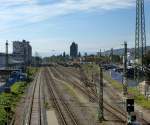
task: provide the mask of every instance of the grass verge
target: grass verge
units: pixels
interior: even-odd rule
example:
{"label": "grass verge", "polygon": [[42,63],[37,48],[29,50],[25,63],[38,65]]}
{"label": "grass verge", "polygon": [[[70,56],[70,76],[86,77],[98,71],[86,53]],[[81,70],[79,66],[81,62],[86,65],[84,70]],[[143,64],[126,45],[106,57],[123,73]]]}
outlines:
{"label": "grass verge", "polygon": [[[140,94],[140,93],[136,87],[131,87],[133,88],[129,88],[128,91],[129,95],[132,95],[134,97],[136,104],[137,104],[142,107],[146,109],[150,109],[150,100],[147,100],[147,99],[144,95]],[[108,74],[109,73],[104,72],[104,79],[109,83],[117,90],[121,92],[123,87],[122,88],[122,84],[117,81],[112,79]],[[93,72],[98,73],[99,71],[98,65],[88,64],[86,64],[84,65],[83,66],[84,71],[85,69],[85,73],[89,73],[90,74],[86,76],[88,76],[92,74],[91,72],[95,71]],[[94,68],[92,69],[91,67],[93,66]]]}
{"label": "grass verge", "polygon": [[[11,92],[9,93],[1,93],[0,96],[0,125],[5,125],[7,120],[7,116],[8,114],[8,118],[10,121],[15,111],[16,106],[17,104],[20,100],[23,95],[25,90],[29,84],[28,83],[32,81],[34,78],[35,73],[39,70],[36,68],[28,68],[27,72],[28,72],[29,81],[26,82],[25,80],[24,82],[22,81],[17,82],[11,86]],[[6,106],[9,107],[10,107],[10,111],[6,112]]]}
{"label": "grass verge", "polygon": [[[0,110],[0,125],[5,125],[7,119],[6,120],[8,114],[9,117],[8,117],[10,120],[12,116],[14,111],[15,111],[16,104],[20,101],[19,100],[24,92],[25,89],[27,85],[25,82],[16,82],[11,88],[11,93],[4,93],[0,94],[0,103],[1,101]],[[7,112],[6,109],[6,107],[10,107],[10,111]]]}

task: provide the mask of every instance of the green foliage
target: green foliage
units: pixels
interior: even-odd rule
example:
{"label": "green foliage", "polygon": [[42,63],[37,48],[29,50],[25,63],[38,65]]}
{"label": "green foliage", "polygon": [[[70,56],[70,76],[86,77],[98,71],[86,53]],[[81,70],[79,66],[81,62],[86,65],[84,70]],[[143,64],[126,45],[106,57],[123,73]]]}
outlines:
{"label": "green foliage", "polygon": [[[134,97],[136,103],[144,108],[149,109],[150,109],[150,101],[146,99],[144,95],[140,94],[140,92],[136,89],[138,88],[132,88],[134,87],[128,89],[128,93]],[[114,88],[120,91],[122,91],[122,85],[120,83],[116,81],[111,79],[111,77],[104,75],[104,79],[105,79],[110,83],[111,83]]]}
{"label": "green foliage", "polygon": [[[147,100],[144,95],[140,94],[140,92],[136,89],[138,88],[133,87],[135,88],[131,87],[133,88],[128,88],[128,93],[134,97],[136,103],[145,108],[150,109],[150,101]],[[120,91],[122,91],[122,86],[118,81],[110,79],[112,78],[110,77],[105,73],[104,75],[104,79],[105,79],[110,83],[111,83],[114,88]]]}
{"label": "green foliage", "polygon": [[52,62],[64,62],[68,60],[69,60],[69,56],[68,55],[62,56],[63,55],[59,55],[57,56],[53,56],[49,57],[49,61]]}
{"label": "green foliage", "polygon": [[[25,88],[26,88],[27,84],[26,82],[17,82],[11,86],[11,93],[4,93],[0,94],[0,103],[1,101],[0,110],[0,125],[5,125],[7,119],[6,118],[6,112],[4,108],[6,106],[10,107],[11,108],[11,112],[13,112],[15,108],[17,103],[24,92]],[[27,73],[30,80],[33,79],[33,78],[35,74],[38,70],[39,69],[31,67],[27,69]],[[9,117],[11,114],[12,113],[9,113]]]}
{"label": "green foliage", "polygon": [[6,112],[4,108],[5,107],[0,106],[0,125],[5,125],[5,123],[7,119],[6,120],[7,116]]}
{"label": "green foliage", "polygon": [[6,121],[6,117],[7,119],[6,114],[7,116],[5,109],[4,109],[6,106],[11,107],[12,105],[13,100],[13,96],[11,94],[3,93],[0,95],[0,104],[1,102],[0,107],[0,125],[5,125]]}
{"label": "green foliage", "polygon": [[4,103],[3,106],[7,105],[10,106],[13,100],[13,98],[12,94],[5,93],[1,93],[3,94],[0,94],[0,102],[3,102]]}
{"label": "green foliage", "polygon": [[23,93],[26,86],[26,83],[24,82],[16,82],[11,88],[11,92],[14,94],[18,95]]}
{"label": "green foliage", "polygon": [[110,61],[109,57],[105,56],[99,56],[101,57],[97,56],[96,58],[96,62],[109,62]]}
{"label": "green foliage", "polygon": [[29,76],[33,76],[38,70],[38,68],[34,67],[28,67],[27,71]]}
{"label": "green foliage", "polygon": [[118,55],[113,55],[112,60],[114,63],[122,63],[122,58]]}
{"label": "green foliage", "polygon": [[[138,88],[132,88],[134,87],[130,88],[129,87],[128,91],[130,95],[133,95],[136,103],[144,108],[149,109],[150,109],[150,100],[147,100],[147,98],[145,98],[145,96],[141,94],[140,93],[137,89]],[[122,90],[122,84],[117,81],[112,79],[109,75],[108,73],[104,72],[104,79],[108,81],[108,83],[110,83],[113,87],[121,92]],[[86,74],[88,73],[88,74],[89,79],[92,73],[92,70],[97,73],[99,73],[99,66],[94,64],[86,64],[82,66]]]}
{"label": "green foliage", "polygon": [[134,97],[136,103],[143,107],[147,109],[150,109],[150,100],[147,100],[147,99],[144,95],[140,94],[140,92],[136,89],[138,88],[129,88],[129,90],[128,90],[130,94],[132,94]]}
{"label": "green foliage", "polygon": [[38,68],[34,67],[29,67],[28,66],[27,71],[28,82],[31,82],[34,78],[34,76],[38,70]]}
{"label": "green foliage", "polygon": [[82,67],[85,73],[89,79],[92,79],[92,73],[94,75],[99,74],[99,66],[95,64],[85,64],[83,65],[82,66]]}
{"label": "green foliage", "polygon": [[46,109],[49,109],[49,105],[47,101],[46,103],[45,101],[44,106]]}
{"label": "green foliage", "polygon": [[82,66],[85,71],[89,71],[90,72],[88,73],[93,72],[99,73],[99,66],[95,64],[85,64]]}
{"label": "green foliage", "polygon": [[13,111],[16,105],[16,104],[19,100],[24,91],[25,88],[27,84],[24,82],[18,82],[14,84],[11,88],[11,93],[4,93],[0,94],[0,103],[1,101],[0,110],[0,125],[1,125],[5,124],[6,120],[6,111],[4,109],[5,106],[11,107],[11,111]]}

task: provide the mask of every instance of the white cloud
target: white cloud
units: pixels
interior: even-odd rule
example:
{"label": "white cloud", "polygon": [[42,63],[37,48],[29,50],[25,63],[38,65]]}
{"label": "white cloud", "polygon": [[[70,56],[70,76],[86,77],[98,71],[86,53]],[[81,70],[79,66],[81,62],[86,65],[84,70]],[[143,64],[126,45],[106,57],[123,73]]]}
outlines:
{"label": "white cloud", "polygon": [[[97,12],[106,11],[110,11],[116,9],[122,9],[129,8],[134,6],[135,8],[135,0],[52,0],[55,2],[51,2],[46,4],[39,4],[39,1],[41,1],[40,3],[45,0],[0,0],[0,32],[10,31],[12,32],[16,25],[18,27],[16,28],[23,26],[27,24],[34,23],[41,21],[48,20],[46,19],[52,18],[56,16],[60,16],[70,14],[81,12],[92,12],[99,11]],[[41,43],[42,44],[38,44],[37,47],[37,48],[41,48],[40,47],[39,45],[43,44]],[[46,48],[48,50],[52,44]],[[36,41],[41,42],[37,40],[30,40],[32,41]],[[36,47],[35,45],[35,48],[33,49],[36,49]],[[41,41],[42,41],[43,42],[43,38]],[[150,0],[146,0],[149,1],[150,1]],[[56,43],[58,42],[57,40]]]}
{"label": "white cloud", "polygon": [[134,6],[135,6],[135,0],[57,0],[57,2],[44,4],[39,4],[39,1],[45,1],[43,0],[0,0],[0,25],[1,29],[0,32],[3,31],[8,30],[8,29],[17,25],[21,25],[39,22],[39,21],[43,21],[52,17],[64,15],[79,12],[99,11],[108,11],[114,9],[121,9],[128,8]]}

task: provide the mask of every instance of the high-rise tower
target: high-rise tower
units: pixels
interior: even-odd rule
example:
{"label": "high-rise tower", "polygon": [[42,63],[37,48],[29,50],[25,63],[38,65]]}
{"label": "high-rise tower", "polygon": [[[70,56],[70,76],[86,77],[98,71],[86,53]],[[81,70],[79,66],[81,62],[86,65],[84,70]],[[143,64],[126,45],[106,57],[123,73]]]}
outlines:
{"label": "high-rise tower", "polygon": [[143,67],[143,58],[146,53],[146,39],[145,24],[145,19],[144,4],[144,0],[136,0],[136,26],[135,41],[135,60],[138,62],[135,62],[139,65],[142,65]]}
{"label": "high-rise tower", "polygon": [[70,47],[70,55],[72,58],[76,58],[78,55],[78,45],[74,42],[73,42]]}

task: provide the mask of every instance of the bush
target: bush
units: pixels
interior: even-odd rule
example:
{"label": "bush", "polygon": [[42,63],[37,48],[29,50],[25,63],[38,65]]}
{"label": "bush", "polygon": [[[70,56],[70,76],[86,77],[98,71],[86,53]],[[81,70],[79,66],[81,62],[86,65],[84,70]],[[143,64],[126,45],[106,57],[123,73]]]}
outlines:
{"label": "bush", "polygon": [[0,125],[5,125],[7,119],[6,118],[7,114],[4,108],[6,107],[4,106],[7,106],[11,108],[11,110],[9,114],[8,113],[9,117],[13,114],[10,114],[14,111],[16,104],[19,100],[21,96],[24,92],[24,90],[27,84],[24,82],[19,82],[15,83],[14,85],[12,85],[11,89],[11,93],[4,93],[0,94],[0,101],[2,104],[0,106]]}
{"label": "bush", "polygon": [[11,88],[11,92],[14,94],[18,95],[23,93],[26,85],[28,83],[22,82],[16,82]]}
{"label": "bush", "polygon": [[28,67],[27,70],[27,75],[28,79],[27,77],[27,82],[31,82],[34,78],[34,76],[38,70],[38,68],[32,67]]}
{"label": "bush", "polygon": [[4,108],[7,106],[10,107],[12,106],[13,99],[11,94],[2,93],[0,96],[0,101],[2,104],[0,106],[0,125],[5,125],[7,119],[5,118],[7,118],[7,114]]}
{"label": "bush", "polygon": [[7,119],[5,118],[7,118],[7,114],[4,108],[5,107],[0,106],[0,125],[5,125]]}
{"label": "bush", "polygon": [[[11,86],[11,93],[1,93],[0,96],[0,100],[1,104],[2,102],[4,103],[0,105],[0,125],[5,125],[7,119],[5,118],[7,118],[7,114],[4,108],[6,105],[11,108],[11,110],[9,114],[8,113],[10,119],[15,108],[17,103],[24,92],[25,89],[27,85],[27,82],[17,82]],[[30,78],[33,78],[35,73],[36,73],[38,69],[36,68],[29,68],[28,70],[28,74]]]}

